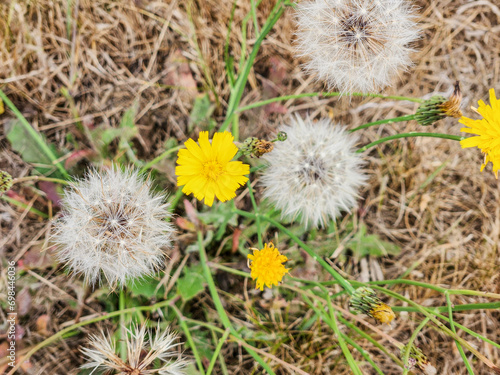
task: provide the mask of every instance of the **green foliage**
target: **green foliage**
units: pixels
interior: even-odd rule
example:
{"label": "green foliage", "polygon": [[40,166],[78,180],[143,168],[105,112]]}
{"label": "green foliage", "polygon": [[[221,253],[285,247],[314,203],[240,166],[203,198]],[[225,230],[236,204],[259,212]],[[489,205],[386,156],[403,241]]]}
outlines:
{"label": "green foliage", "polygon": [[127,290],[131,292],[132,296],[139,297],[144,297],[149,299],[156,296],[162,298],[164,291],[164,286],[158,288],[159,278],[155,276],[147,276],[139,280],[135,280],[134,282],[129,282],[127,286]]}
{"label": "green foliage", "polygon": [[204,93],[197,96],[195,99],[192,110],[191,110],[188,128],[189,132],[192,132],[193,128],[197,126],[203,129],[209,130],[209,131],[215,128],[216,124],[214,120],[210,118],[215,109],[215,105],[211,102],[208,93]]}
{"label": "green foliage", "polygon": [[[202,358],[209,359],[213,356],[213,353],[211,340],[207,331],[197,329],[194,333],[193,339],[199,353]],[[186,346],[189,347],[189,343],[186,342]]]}
{"label": "green foliage", "polygon": [[102,158],[109,158],[112,156],[109,151],[109,147],[113,141],[118,140],[118,154],[122,153],[126,154],[127,158],[135,164],[138,165],[143,165],[137,158],[130,142],[138,134],[138,130],[135,124],[134,119],[137,112],[137,104],[134,104],[131,108],[127,109],[124,114],[118,128],[104,128],[98,127],[90,132],[90,136],[100,153]]}
{"label": "green foliage", "polygon": [[238,216],[232,209],[231,205],[226,203],[219,203],[221,204],[216,204],[212,210],[201,213],[198,215],[201,221],[208,225],[213,225],[217,230],[214,240],[220,241],[226,231],[227,225],[237,226],[238,222]]}
{"label": "green foliage", "polygon": [[379,236],[375,234],[367,235],[367,228],[365,224],[361,223],[358,232],[347,243],[344,247],[353,251],[354,255],[357,259],[367,256],[381,257],[388,255],[396,255],[401,252],[401,248],[395,244],[381,240]]}
{"label": "green foliage", "polygon": [[[41,174],[48,175],[58,178],[63,178],[62,174],[58,171],[54,171],[55,167],[46,152],[41,148],[39,143],[34,140],[18,119],[5,123],[5,130],[7,138],[14,150],[19,153],[24,161],[34,165],[36,170]],[[49,144],[47,140],[41,135],[40,136],[55,156],[60,156],[54,145]]]}
{"label": "green foliage", "polygon": [[203,271],[201,265],[193,265],[193,266],[184,268],[184,275],[177,280],[177,290],[180,295],[185,302],[190,300],[199,294],[205,289],[206,281],[203,275]]}

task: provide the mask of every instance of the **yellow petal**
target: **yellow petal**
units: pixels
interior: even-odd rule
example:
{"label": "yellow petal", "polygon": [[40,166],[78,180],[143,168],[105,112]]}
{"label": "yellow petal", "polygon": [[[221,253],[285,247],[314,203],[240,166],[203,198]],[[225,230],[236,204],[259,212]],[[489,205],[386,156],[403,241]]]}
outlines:
{"label": "yellow petal", "polygon": [[203,131],[199,133],[199,138],[198,140],[199,144],[204,156],[204,160],[211,160],[213,159],[212,154],[212,148],[208,138],[208,131]]}

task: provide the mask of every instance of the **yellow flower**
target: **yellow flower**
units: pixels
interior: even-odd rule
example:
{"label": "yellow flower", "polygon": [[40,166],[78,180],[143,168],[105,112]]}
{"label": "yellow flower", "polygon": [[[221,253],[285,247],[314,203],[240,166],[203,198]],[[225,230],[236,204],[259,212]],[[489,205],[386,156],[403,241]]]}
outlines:
{"label": "yellow flower", "polygon": [[253,280],[257,279],[256,285],[256,289],[264,290],[264,284],[269,288],[271,288],[273,284],[277,286],[285,274],[289,272],[289,269],[286,269],[282,263],[286,262],[288,259],[285,255],[281,255],[278,249],[275,248],[273,243],[265,244],[264,249],[259,250],[257,249],[252,249],[254,254],[249,254],[247,258],[252,261],[250,265],[251,272],[251,276]]}
{"label": "yellow flower", "polygon": [[381,323],[384,323],[389,324],[395,317],[395,315],[393,311],[390,306],[389,306],[384,303],[380,303],[371,308],[370,313],[368,314]]}
{"label": "yellow flower", "polygon": [[177,180],[177,186],[184,186],[182,190],[186,195],[193,193],[198,200],[204,199],[204,203],[211,207],[215,197],[224,202],[236,197],[236,190],[249,179],[244,176],[249,173],[249,165],[243,163],[239,161],[230,161],[239,150],[233,142],[234,138],[230,132],[215,133],[211,144],[209,140],[207,130],[199,133],[198,145],[192,138],[185,142],[186,149],[179,150],[176,170]]}
{"label": "yellow flower", "polygon": [[492,162],[495,175],[498,179],[498,171],[500,168],[500,100],[497,100],[494,89],[490,89],[490,105],[486,105],[481,99],[478,103],[480,108],[475,109],[483,118],[478,120],[470,119],[466,117],[462,117],[459,122],[469,127],[467,128],[461,128],[461,131],[472,134],[476,134],[477,136],[467,138],[460,142],[463,148],[472,147],[478,147],[485,155],[484,162],[481,167],[481,172],[489,162]]}

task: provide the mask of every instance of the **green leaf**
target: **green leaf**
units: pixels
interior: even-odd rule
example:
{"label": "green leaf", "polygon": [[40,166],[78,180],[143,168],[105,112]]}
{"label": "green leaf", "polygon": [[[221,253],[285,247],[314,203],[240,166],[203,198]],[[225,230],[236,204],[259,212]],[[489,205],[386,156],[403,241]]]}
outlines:
{"label": "green leaf", "polygon": [[366,256],[371,256],[380,257],[388,255],[396,255],[401,252],[401,248],[393,243],[381,240],[377,235],[368,235],[366,225],[361,224],[358,231],[346,245],[346,249],[349,249],[353,251],[355,257],[359,259]]}
{"label": "green leaf", "polygon": [[196,367],[195,363],[191,362],[190,362],[184,370],[186,374],[187,375],[199,375],[201,374],[197,368]]}
{"label": "green leaf", "polygon": [[[194,341],[201,358],[209,359],[213,357],[212,343],[208,335],[208,332],[201,330],[199,328],[195,331],[191,330]],[[185,345],[186,347],[190,347],[189,343],[186,342]]]}
{"label": "green leaf", "polygon": [[[13,120],[5,124],[5,130],[8,141],[11,143],[13,150],[19,153],[24,161],[34,165],[39,173],[44,174],[48,174],[56,168],[47,154],[41,149],[39,145],[25,129],[19,120]],[[59,156],[55,147],[47,142],[41,134],[40,136],[44,141],[53,153],[54,155]],[[53,177],[60,178],[65,178],[57,171],[52,174]]]}
{"label": "green leaf", "polygon": [[221,240],[226,230],[228,224],[234,226],[238,226],[238,215],[232,211],[231,205],[222,203],[215,206],[212,210],[201,213],[198,214],[199,218],[206,224],[211,224],[218,228],[217,232],[215,236],[215,240],[217,241]]}
{"label": "green leaf", "polygon": [[215,105],[210,102],[209,96],[207,93],[197,96],[194,102],[190,115],[189,128],[190,133],[194,127],[197,126],[211,130],[213,127],[215,121],[211,121],[210,117],[215,109]]}
{"label": "green leaf", "polygon": [[200,264],[184,269],[184,276],[178,279],[177,284],[177,289],[183,300],[187,301],[193,298],[204,290],[206,282],[203,275],[203,271]]}
{"label": "green leaf", "polygon": [[153,276],[147,276],[142,279],[127,283],[127,287],[133,296],[141,296],[145,297],[149,299],[156,295],[163,295],[164,288],[162,287],[156,292],[155,292],[158,286],[159,281],[157,277]]}

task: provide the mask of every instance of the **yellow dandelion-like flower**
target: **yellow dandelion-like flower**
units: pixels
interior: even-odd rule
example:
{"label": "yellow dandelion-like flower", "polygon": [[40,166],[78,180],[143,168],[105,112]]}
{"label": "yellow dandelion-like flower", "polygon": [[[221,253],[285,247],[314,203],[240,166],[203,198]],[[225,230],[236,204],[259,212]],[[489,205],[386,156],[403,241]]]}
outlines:
{"label": "yellow dandelion-like flower", "polygon": [[477,135],[460,141],[462,148],[477,147],[485,154],[484,162],[481,167],[481,172],[489,162],[492,162],[495,175],[498,179],[498,171],[500,168],[500,101],[496,98],[494,89],[490,89],[490,105],[486,105],[481,99],[478,103],[479,107],[475,111],[484,117],[478,120],[470,119],[462,116],[459,122],[469,127],[460,129],[464,132]]}
{"label": "yellow dandelion-like flower", "polygon": [[207,130],[199,133],[198,145],[192,138],[185,142],[186,149],[179,150],[176,170],[177,180],[177,186],[184,186],[182,190],[186,195],[193,193],[198,200],[204,199],[204,203],[211,207],[216,196],[222,202],[230,200],[236,196],[236,190],[249,179],[244,176],[249,173],[250,166],[239,161],[231,161],[239,149],[233,142],[234,138],[232,134],[228,132],[215,133],[212,142],[210,143]]}
{"label": "yellow dandelion-like flower", "polygon": [[282,263],[286,262],[289,259],[284,255],[280,254],[279,250],[275,248],[273,243],[264,244],[264,249],[259,250],[252,248],[254,254],[249,254],[247,258],[252,261],[250,265],[251,272],[251,276],[253,280],[257,279],[256,285],[256,289],[263,291],[265,285],[269,288],[271,288],[273,284],[277,286],[285,274],[289,272]]}

